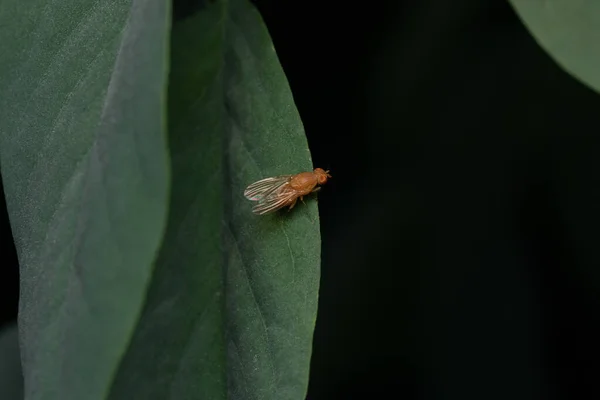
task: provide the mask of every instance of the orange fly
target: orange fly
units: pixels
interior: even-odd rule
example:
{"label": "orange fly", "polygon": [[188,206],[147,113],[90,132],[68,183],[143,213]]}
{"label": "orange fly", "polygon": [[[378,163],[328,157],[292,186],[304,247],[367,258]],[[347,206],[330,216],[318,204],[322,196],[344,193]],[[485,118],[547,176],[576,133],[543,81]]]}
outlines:
{"label": "orange fly", "polygon": [[304,196],[320,190],[320,186],[326,183],[331,176],[329,172],[317,167],[313,172],[304,172],[293,175],[280,175],[263,179],[249,185],[244,192],[244,195],[247,199],[258,202],[252,209],[253,213],[261,215],[276,211],[284,207],[289,206],[289,210],[293,209],[299,197],[302,202]]}

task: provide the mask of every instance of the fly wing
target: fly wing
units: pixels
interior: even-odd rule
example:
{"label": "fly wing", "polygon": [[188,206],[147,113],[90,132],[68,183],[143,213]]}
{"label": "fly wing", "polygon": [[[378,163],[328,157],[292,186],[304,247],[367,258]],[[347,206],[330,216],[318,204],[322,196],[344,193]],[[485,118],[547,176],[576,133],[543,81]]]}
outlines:
{"label": "fly wing", "polygon": [[260,180],[251,184],[246,188],[244,192],[244,196],[248,199],[254,201],[258,201],[263,198],[278,190],[289,182],[292,176],[293,175],[281,175],[279,176],[271,177]]}
{"label": "fly wing", "polygon": [[286,185],[282,185],[276,190],[271,192],[267,195],[259,199],[258,204],[255,205],[252,210],[254,214],[262,215],[276,211],[283,207],[289,205],[293,201],[296,196],[296,191],[290,188]]}

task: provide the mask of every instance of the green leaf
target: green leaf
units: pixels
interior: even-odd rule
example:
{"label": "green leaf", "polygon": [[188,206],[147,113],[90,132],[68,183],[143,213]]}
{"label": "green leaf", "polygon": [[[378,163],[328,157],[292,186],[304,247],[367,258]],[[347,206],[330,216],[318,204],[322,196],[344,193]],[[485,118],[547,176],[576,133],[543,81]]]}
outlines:
{"label": "green leaf", "polygon": [[[170,34],[168,6],[157,0],[135,0],[131,3],[57,1],[32,5],[26,13],[15,0],[0,3],[1,40],[0,79],[0,158],[11,223],[19,255],[23,285],[20,315],[26,398],[31,399],[296,399],[305,399],[317,302],[320,256],[320,239],[317,202],[311,197],[291,211],[259,217],[250,212],[253,204],[241,195],[247,184],[263,177],[305,171],[313,168],[299,115],[269,37],[257,11],[245,0],[196,1],[191,14],[175,20]],[[167,79],[166,59],[170,56],[170,74]]]}
{"label": "green leaf", "polygon": [[161,0],[143,0],[108,2],[90,0],[32,1],[25,6],[18,0],[6,0],[0,4],[0,55],[0,158],[8,210],[19,259],[22,283],[19,316],[26,399],[103,399],[128,343],[141,309],[166,221],[168,193],[168,159],[165,130],[165,95],[169,17],[168,3]]}
{"label": "green leaf", "polygon": [[23,399],[23,381],[21,368],[17,325],[14,323],[12,324],[0,327],[0,398],[4,400],[18,400]]}
{"label": "green leaf", "polygon": [[510,2],[524,23],[537,41],[561,67],[588,86],[600,92],[600,2],[592,0],[510,0]]}
{"label": "green leaf", "polygon": [[169,104],[169,123],[173,178],[170,218],[143,317],[116,381],[112,398],[125,400],[133,392],[145,399],[305,399],[312,338],[315,321],[320,259],[320,239],[317,204],[309,199],[291,212],[259,217],[251,213],[252,204],[241,195],[246,185],[265,176],[312,170],[312,164],[302,126],[287,83],[266,30],[256,10],[245,0],[207,4],[188,18],[176,21],[173,26]]}

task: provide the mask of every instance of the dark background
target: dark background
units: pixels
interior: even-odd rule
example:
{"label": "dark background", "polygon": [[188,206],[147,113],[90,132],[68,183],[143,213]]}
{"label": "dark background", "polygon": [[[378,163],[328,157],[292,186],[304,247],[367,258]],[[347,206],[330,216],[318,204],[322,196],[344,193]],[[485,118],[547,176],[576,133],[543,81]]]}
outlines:
{"label": "dark background", "polygon": [[0,332],[9,323],[17,319],[19,288],[18,273],[19,269],[17,259],[16,250],[13,243],[4,194],[1,177],[0,175]]}
{"label": "dark background", "polygon": [[270,31],[305,126],[315,166],[330,168],[333,178],[319,194],[323,242],[321,291],[308,399],[600,399],[600,299],[600,254],[598,250],[600,222],[600,140],[599,129],[600,97],[560,69],[534,41],[506,0],[428,0],[368,2],[256,0]]}
{"label": "dark background", "polygon": [[[562,71],[536,43],[505,0],[428,0],[371,2],[256,0],[271,34],[306,128],[315,166],[331,169],[333,178],[319,194],[323,242],[321,291],[308,399],[600,399],[600,316],[600,254],[598,250],[600,220],[599,125],[600,96]],[[16,317],[18,293],[17,263],[4,204],[0,204],[0,226],[3,241],[0,275],[0,324]]]}

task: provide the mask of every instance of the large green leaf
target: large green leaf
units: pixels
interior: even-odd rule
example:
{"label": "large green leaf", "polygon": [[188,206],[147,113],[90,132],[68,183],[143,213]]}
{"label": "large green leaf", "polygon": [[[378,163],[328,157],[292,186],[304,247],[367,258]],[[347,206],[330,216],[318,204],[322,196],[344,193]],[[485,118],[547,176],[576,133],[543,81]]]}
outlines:
{"label": "large green leaf", "polygon": [[[62,1],[21,10],[16,0],[0,3],[0,23],[11,36],[0,48],[8,56],[0,60],[1,141],[0,155],[11,222],[18,250],[23,283],[20,317],[27,399],[103,398],[184,399],[304,399],[316,311],[320,256],[320,234],[316,201],[309,200],[291,212],[259,217],[251,213],[252,204],[241,195],[246,185],[264,176],[310,170],[312,165],[303,129],[288,86],[261,18],[246,0],[187,2],[193,6],[172,25],[168,96],[165,88],[169,9],[157,0],[134,0],[132,4]],[[165,109],[168,113],[168,144],[163,135]]]}
{"label": "large green leaf", "polygon": [[558,64],[575,77],[600,93],[600,2],[596,0],[509,0],[524,23],[538,42]]}
{"label": "large green leaf", "polygon": [[315,320],[320,258],[320,238],[316,202],[309,202],[288,214],[257,217],[250,212],[251,204],[241,195],[245,186],[255,180],[269,175],[310,170],[312,165],[301,123],[268,35],[257,12],[244,0],[234,0],[207,5],[188,18],[175,21],[173,28],[170,91],[169,95],[170,145],[173,163],[173,186],[169,224],[140,326],[117,379],[113,397],[125,399],[134,389],[143,399],[305,399],[312,337]]}
{"label": "large green leaf", "polygon": [[160,0],[142,0],[109,2],[89,0],[32,1],[25,6],[17,0],[2,2],[0,6],[0,55],[0,158],[8,210],[19,259],[22,283],[19,317],[26,399],[101,399],[105,397],[116,368],[127,346],[141,309],[166,221],[168,194],[168,158],[165,129],[165,104],[169,18],[168,2]]}

